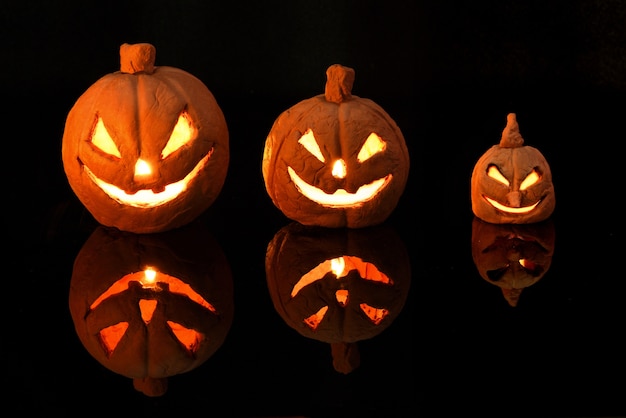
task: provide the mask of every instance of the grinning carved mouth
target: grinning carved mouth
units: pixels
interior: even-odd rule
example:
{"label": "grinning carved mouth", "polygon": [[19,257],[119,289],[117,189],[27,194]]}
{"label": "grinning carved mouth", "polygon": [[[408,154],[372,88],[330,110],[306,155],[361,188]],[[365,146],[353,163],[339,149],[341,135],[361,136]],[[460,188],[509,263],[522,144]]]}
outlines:
{"label": "grinning carved mouth", "polygon": [[515,214],[524,214],[532,211],[542,200],[541,199],[532,205],[523,207],[512,207],[504,205],[488,197],[483,195],[484,199],[495,208],[504,212]]}
{"label": "grinning carved mouth", "polygon": [[316,187],[311,185],[298,176],[292,168],[288,166],[288,172],[291,179],[295,184],[298,189],[304,196],[321,205],[332,208],[341,208],[358,207],[373,198],[390,183],[392,176],[391,174],[365,185],[360,186],[358,190],[354,193],[350,193],[343,189],[338,189],[332,194],[327,193]]}
{"label": "grinning carved mouth", "polygon": [[116,186],[101,179],[97,176],[85,165],[83,165],[85,171],[92,181],[110,197],[116,201],[124,205],[140,208],[151,208],[159,206],[169,202],[175,199],[187,189],[189,184],[204,167],[207,163],[212,152],[211,150],[183,179],[176,182],[167,184],[163,190],[159,192],[155,192],[149,189],[142,189],[133,194],[129,194]]}

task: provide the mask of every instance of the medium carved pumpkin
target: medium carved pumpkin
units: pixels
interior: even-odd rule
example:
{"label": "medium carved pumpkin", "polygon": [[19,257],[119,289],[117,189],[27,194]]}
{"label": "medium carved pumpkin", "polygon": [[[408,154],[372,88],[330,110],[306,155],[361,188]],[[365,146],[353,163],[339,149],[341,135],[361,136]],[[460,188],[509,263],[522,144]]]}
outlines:
{"label": "medium carved pumpkin", "polygon": [[394,210],[405,188],[409,170],[409,156],[402,132],[387,112],[374,102],[351,94],[355,70],[339,65],[332,65],[327,70],[325,93],[300,102],[281,114],[275,121],[266,140],[262,164],[262,171],[267,191],[274,204],[289,218],[306,225],[358,228],[382,223]]}
{"label": "medium carved pumpkin", "polygon": [[356,342],[378,335],[391,324],[403,308],[409,289],[411,278],[409,257],[403,242],[393,229],[382,226],[358,229],[339,228],[335,229],[307,226],[294,222],[278,230],[268,245],[265,262],[267,284],[275,309],[289,326],[305,337],[330,343],[333,356],[333,365],[338,372],[349,373],[361,363]]}
{"label": "medium carved pumpkin", "polygon": [[224,183],[229,162],[229,137],[225,118],[213,95],[199,79],[181,69],[155,65],[155,48],[149,44],[123,44],[120,48],[121,67],[119,71],[104,76],[87,89],[74,104],[67,117],[62,142],[62,161],[69,184],[78,198],[99,223],[132,232],[141,233],[161,232],[181,226],[193,220],[213,203],[219,194]]}
{"label": "medium carved pumpkin", "polygon": [[233,287],[231,271],[226,258],[218,244],[205,229],[193,224],[172,231],[155,234],[134,234],[103,226],[98,227],[87,240],[75,259],[70,285],[69,306],[77,335],[88,352],[101,364],[114,372],[132,379],[136,389],[150,396],[160,396],[166,392],[168,377],[186,372],[198,367],[214,354],[225,340],[233,319]]}
{"label": "medium carved pumpkin", "polygon": [[550,167],[542,153],[536,148],[525,145],[518,126],[515,113],[510,113],[507,117],[507,125],[503,131],[500,143],[487,150],[475,164],[471,179],[471,202],[474,215],[485,221],[498,224],[504,223],[519,224],[538,222],[545,220],[553,213],[555,206],[555,196]]}
{"label": "medium carved pumpkin", "polygon": [[472,223],[472,256],[479,273],[484,280],[501,288],[504,296],[508,303],[513,307],[517,306],[522,290],[538,282],[550,268],[555,246],[555,232],[553,222],[549,219],[541,222],[530,224],[492,224],[475,217]]}

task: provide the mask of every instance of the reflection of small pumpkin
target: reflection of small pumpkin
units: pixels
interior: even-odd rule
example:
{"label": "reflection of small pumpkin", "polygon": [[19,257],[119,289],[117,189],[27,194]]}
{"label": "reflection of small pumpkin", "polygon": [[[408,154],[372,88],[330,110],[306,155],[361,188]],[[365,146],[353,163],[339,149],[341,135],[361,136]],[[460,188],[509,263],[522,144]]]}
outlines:
{"label": "reflection of small pumpkin", "polygon": [[226,176],[229,159],[229,136],[224,116],[212,94],[202,82],[187,72],[173,67],[155,66],[155,48],[149,44],[124,44],[120,47],[121,69],[98,80],[81,95],[68,114],[62,142],[62,160],[69,183],[78,198],[100,224],[138,233],[159,232],[181,226],[191,221],[212,204],[220,192]]}
{"label": "reflection of small pumpkin", "polygon": [[274,123],[266,140],[262,164],[262,170],[267,191],[274,204],[289,218],[306,225],[359,228],[381,223],[391,214],[404,190],[409,170],[409,156],[403,135],[396,123],[379,105],[368,99],[353,96],[351,92],[355,70],[338,65],[328,67],[325,93],[300,102],[281,114]]}
{"label": "reflection of small pumpkin", "polygon": [[485,221],[493,223],[511,223],[518,224],[538,222],[545,220],[552,214],[555,207],[555,197],[550,166],[541,152],[536,148],[525,145],[517,123],[515,114],[509,113],[507,119],[507,125],[503,131],[500,143],[487,150],[475,164],[471,179],[471,197],[473,214]]}
{"label": "reflection of small pumpkin", "polygon": [[403,243],[393,229],[381,226],[359,229],[330,229],[306,226],[295,222],[279,230],[268,245],[265,264],[268,287],[275,309],[288,325],[304,336],[331,344],[336,370],[346,373],[358,365],[358,351],[355,342],[376,336],[390,325],[402,309],[407,296],[411,278],[409,258]]}
{"label": "reflection of small pumpkin", "polygon": [[77,335],[86,349],[97,361],[114,372],[133,379],[136,388],[151,396],[161,396],[167,388],[167,378],[196,368],[214,354],[224,341],[233,319],[233,286],[230,268],[221,249],[204,228],[190,226],[158,234],[137,235],[103,227],[98,227],[88,239],[76,257],[70,287],[69,304]]}
{"label": "reflection of small pumpkin", "polygon": [[549,219],[545,221],[526,225],[504,224],[492,224],[475,217],[472,224],[472,254],[474,262],[482,278],[502,289],[503,294],[511,306],[516,306],[522,290],[534,284],[544,276],[550,267],[554,250],[555,240],[555,233],[553,223]]}

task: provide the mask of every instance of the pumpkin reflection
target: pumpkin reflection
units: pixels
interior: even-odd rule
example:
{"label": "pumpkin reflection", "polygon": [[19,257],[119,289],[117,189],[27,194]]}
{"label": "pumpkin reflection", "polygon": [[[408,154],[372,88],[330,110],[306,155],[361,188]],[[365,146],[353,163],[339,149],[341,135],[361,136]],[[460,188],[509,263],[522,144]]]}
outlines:
{"label": "pumpkin reflection", "polygon": [[138,235],[101,226],[95,230],[78,253],[74,263],[69,296],[69,307],[77,335],[88,352],[101,364],[114,372],[133,379],[135,388],[149,396],[161,396],[167,391],[168,377],[190,371],[203,363],[215,353],[224,341],[232,323],[233,313],[233,287],[231,271],[224,253],[206,229],[195,223],[187,227],[163,233]]}
{"label": "pumpkin reflection", "polygon": [[279,230],[268,245],[265,262],[267,284],[275,309],[287,324],[303,336],[331,344],[334,368],[345,375],[360,366],[360,354],[356,342],[376,336],[391,324],[403,308],[408,292],[411,278],[409,257],[403,242],[393,229],[382,226],[359,229],[332,229],[307,226],[294,222]]}
{"label": "pumpkin reflection", "polygon": [[538,282],[546,273],[551,265],[555,242],[555,232],[553,223],[550,219],[538,223],[522,225],[514,224],[494,224],[483,221],[475,216],[472,223],[472,254],[473,260],[482,278],[490,283],[500,287],[507,302],[513,307],[517,306],[522,290]]}

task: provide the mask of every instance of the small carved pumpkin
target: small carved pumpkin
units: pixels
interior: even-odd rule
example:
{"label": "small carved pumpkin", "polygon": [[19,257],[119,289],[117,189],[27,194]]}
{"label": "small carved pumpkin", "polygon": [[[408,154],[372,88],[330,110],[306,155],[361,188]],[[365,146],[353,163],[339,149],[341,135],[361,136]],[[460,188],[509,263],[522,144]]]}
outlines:
{"label": "small carved pumpkin", "polygon": [[474,217],[472,224],[472,257],[481,277],[488,282],[501,288],[504,296],[508,303],[513,307],[517,306],[522,290],[538,282],[550,268],[555,244],[555,233],[554,226],[550,219],[541,222],[530,224],[493,224]]}
{"label": "small carved pumpkin", "polygon": [[541,152],[535,148],[524,144],[514,112],[507,115],[507,125],[503,131],[500,143],[487,150],[475,164],[471,179],[471,202],[474,215],[485,221],[498,224],[504,223],[519,224],[538,222],[545,220],[553,213],[555,206],[555,197],[550,166]]}
{"label": "small carved pumpkin", "polygon": [[394,210],[404,190],[409,170],[409,157],[403,134],[392,118],[378,105],[371,100],[351,95],[354,78],[354,69],[332,64],[327,70],[325,93],[300,102],[281,114],[275,121],[266,140],[262,164],[262,171],[267,191],[274,204],[289,218],[306,225],[358,228],[382,223]]}
{"label": "small carved pumpkin", "polygon": [[307,226],[294,222],[278,230],[268,245],[265,262],[267,284],[275,309],[287,324],[303,336],[331,344],[335,370],[348,374],[361,363],[356,342],[378,335],[391,324],[403,308],[409,289],[411,277],[409,257],[403,242],[393,229],[382,226],[359,229],[339,228],[335,229]]}
{"label": "small carved pumpkin", "polygon": [[135,233],[150,233],[164,231],[181,226],[191,221],[212,204],[220,192],[225,179],[229,162],[229,136],[224,116],[213,95],[199,79],[181,69],[155,65],[155,48],[149,44],[123,44],[120,48],[121,67],[119,71],[104,76],[87,89],[74,104],[67,117],[62,142],[62,161],[69,184],[78,198],[99,223]]}
{"label": "small carved pumpkin", "polygon": [[69,306],[77,335],[88,352],[101,364],[114,372],[132,379],[136,389],[150,396],[160,396],[166,392],[168,377],[186,372],[198,367],[214,354],[224,341],[232,323],[233,313],[233,287],[231,271],[225,255],[206,229],[192,224],[172,231],[155,234],[136,234],[120,231],[114,228],[99,226],[86,241],[76,257],[70,284]]}

